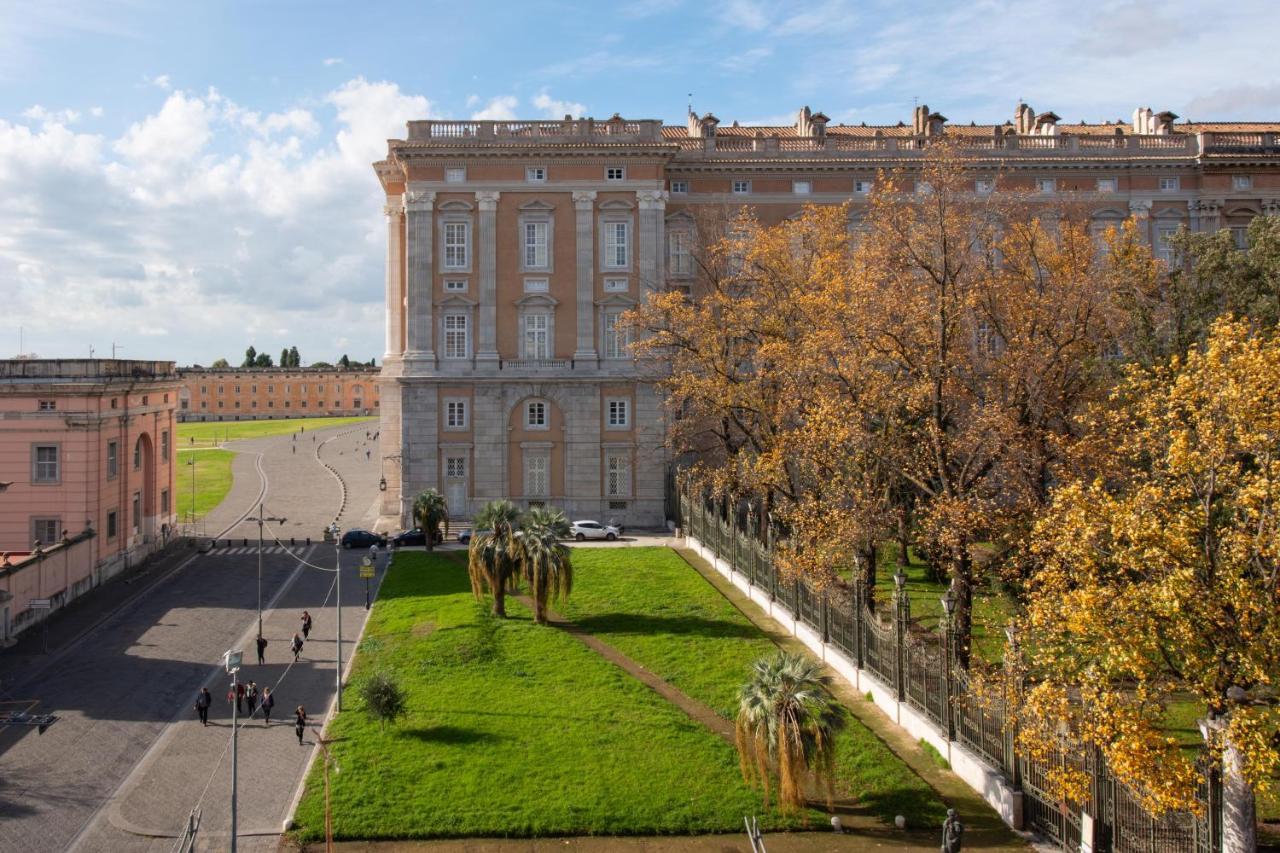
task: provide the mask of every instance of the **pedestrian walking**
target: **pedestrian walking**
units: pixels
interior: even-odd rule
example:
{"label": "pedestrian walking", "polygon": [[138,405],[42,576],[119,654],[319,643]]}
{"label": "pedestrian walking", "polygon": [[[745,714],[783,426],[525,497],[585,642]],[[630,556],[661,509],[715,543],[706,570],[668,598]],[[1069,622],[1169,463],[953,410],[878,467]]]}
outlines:
{"label": "pedestrian walking", "polygon": [[292,453],[296,455],[296,444],[294,445],[292,445]]}
{"label": "pedestrian walking", "polygon": [[308,611],[304,611],[301,618],[302,628],[302,635],[304,640],[309,639],[309,634],[312,628],[312,618]]}
{"label": "pedestrian walking", "polygon": [[251,717],[255,714],[257,708],[259,697],[259,691],[255,682],[251,680],[249,683],[246,695],[248,707],[248,716]]}
{"label": "pedestrian walking", "polygon": [[291,649],[293,653],[295,662],[297,662],[304,645],[304,641],[299,635],[295,633],[291,645]]}
{"label": "pedestrian walking", "polygon": [[299,744],[303,746],[303,735],[307,723],[307,719],[304,707],[300,705],[295,712],[295,730]]}
{"label": "pedestrian walking", "polygon": [[235,697],[237,713],[243,714],[243,704],[246,693],[246,685],[237,681],[235,685]]}
{"label": "pedestrian walking", "polygon": [[210,693],[207,687],[202,687],[197,694],[194,708],[195,707],[202,725],[207,727],[208,723],[208,713],[212,698]]}
{"label": "pedestrian walking", "polygon": [[256,642],[258,664],[261,665],[265,663],[265,650],[269,642],[262,636],[258,635]]}
{"label": "pedestrian walking", "polygon": [[367,461],[371,459],[371,450],[366,449],[366,457]]}
{"label": "pedestrian walking", "polygon": [[296,442],[297,438],[297,433],[294,433],[292,437],[293,442],[297,443]]}
{"label": "pedestrian walking", "polygon": [[264,687],[261,706],[264,718],[264,726],[269,726],[270,718],[275,703],[275,699],[270,687]]}

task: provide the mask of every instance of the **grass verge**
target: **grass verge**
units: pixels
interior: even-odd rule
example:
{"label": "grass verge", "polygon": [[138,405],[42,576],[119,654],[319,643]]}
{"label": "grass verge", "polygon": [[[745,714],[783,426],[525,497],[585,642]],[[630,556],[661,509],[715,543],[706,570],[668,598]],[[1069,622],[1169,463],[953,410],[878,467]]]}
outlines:
{"label": "grass verge", "polygon": [[180,520],[190,522],[193,509],[193,477],[190,463],[194,462],[194,520],[201,519],[224,499],[233,484],[232,463],[235,455],[233,451],[217,449],[178,450],[178,468],[175,473],[176,493],[174,508]]}
{"label": "grass verge", "polygon": [[365,422],[372,424],[378,419],[371,417],[320,417],[316,418],[305,418],[228,422],[187,422],[177,425],[178,449],[197,447],[214,447],[230,441],[291,433],[300,429],[315,430]]}
{"label": "grass verge", "polygon": [[[355,662],[353,686],[375,672],[390,672],[407,692],[408,714],[384,731],[361,707],[357,689],[350,689],[347,709],[329,727],[341,773],[331,776],[335,835],[347,839],[633,834],[677,834],[738,831],[744,814],[760,813],[759,796],[742,782],[732,747],[563,631],[534,625],[525,608],[508,598],[509,620],[493,620],[472,598],[465,570],[457,561],[441,555],[401,553],[384,582]],[[301,841],[317,840],[323,832],[323,787],[319,766],[312,767],[297,817]],[[768,812],[760,823],[774,829],[795,822]]]}
{"label": "grass verge", "polygon": [[[561,611],[572,620],[684,692],[731,720],[736,714],[738,689],[749,677],[751,663],[777,649],[742,613],[675,553],[668,548],[578,549],[573,552],[575,583],[571,599]],[[856,797],[860,804],[889,823],[898,814],[906,815],[910,825],[928,825],[942,820],[945,809],[930,786],[895,756],[875,734],[850,715],[836,745],[839,795]]]}

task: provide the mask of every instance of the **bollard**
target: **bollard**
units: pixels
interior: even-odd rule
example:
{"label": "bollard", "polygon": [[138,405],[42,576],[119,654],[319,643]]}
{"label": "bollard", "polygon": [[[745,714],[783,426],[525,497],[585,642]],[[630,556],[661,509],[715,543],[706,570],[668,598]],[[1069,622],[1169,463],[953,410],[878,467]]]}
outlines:
{"label": "bollard", "polygon": [[309,536],[307,537],[306,538],[306,545],[309,546],[311,545],[311,537]]}

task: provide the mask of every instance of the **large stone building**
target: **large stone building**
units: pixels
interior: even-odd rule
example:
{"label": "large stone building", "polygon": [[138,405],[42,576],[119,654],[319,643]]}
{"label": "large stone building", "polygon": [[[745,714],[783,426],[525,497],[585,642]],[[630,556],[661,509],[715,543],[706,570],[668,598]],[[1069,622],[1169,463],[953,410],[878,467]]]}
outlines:
{"label": "large stone building", "polygon": [[183,421],[229,421],[283,418],[374,415],[378,413],[380,402],[377,367],[355,367],[347,369],[323,368],[212,368],[190,367],[178,370],[182,383],[179,402],[179,419]]}
{"label": "large stone building", "polygon": [[[0,361],[0,643],[37,618],[27,605],[30,598],[47,599],[55,609],[162,546],[175,520],[176,411],[180,385],[172,361],[15,359]],[[43,558],[56,551],[56,560]]]}
{"label": "large stone building", "polygon": [[805,204],[850,203],[856,220],[881,170],[917,165],[932,140],[955,139],[972,163],[975,194],[1003,187],[1040,192],[1049,200],[1069,193],[1091,205],[1099,229],[1134,216],[1159,255],[1168,257],[1168,239],[1182,226],[1195,230],[1230,228],[1240,241],[1253,216],[1280,213],[1280,124],[1177,123],[1175,115],[1138,109],[1130,121],[1069,125],[1020,103],[1013,120],[1001,125],[957,125],[921,106],[909,123],[883,127],[831,125],[826,116],[802,108],[793,126],[724,128],[710,113],[674,127],[653,120],[475,121],[410,121],[405,139],[390,140],[387,158],[373,165],[385,193],[388,226],[386,348],[382,378],[382,451],[388,480],[383,512],[405,524],[412,495],[430,486],[445,494],[455,515],[466,516],[484,501],[505,496],[523,506],[546,501],[575,516],[614,517],[631,525],[656,525],[664,521],[664,421],[657,396],[639,377],[616,317],[657,289],[691,286],[695,272],[690,256],[691,232],[699,212],[751,206],[766,224],[794,215]]}

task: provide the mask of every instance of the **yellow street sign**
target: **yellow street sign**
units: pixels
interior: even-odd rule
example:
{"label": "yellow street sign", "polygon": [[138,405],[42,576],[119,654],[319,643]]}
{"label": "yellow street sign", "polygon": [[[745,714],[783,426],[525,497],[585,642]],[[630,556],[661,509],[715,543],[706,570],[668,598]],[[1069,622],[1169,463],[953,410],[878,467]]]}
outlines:
{"label": "yellow street sign", "polygon": [[375,574],[375,567],[371,565],[361,565],[359,572],[359,577],[364,578],[373,578]]}

